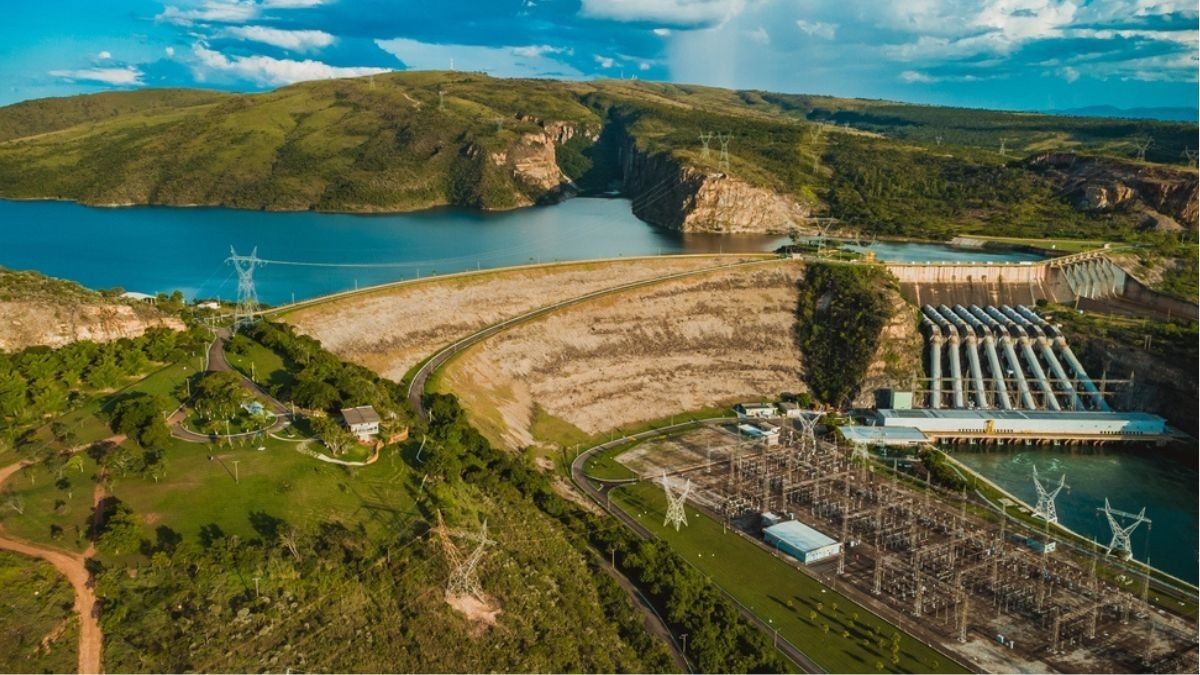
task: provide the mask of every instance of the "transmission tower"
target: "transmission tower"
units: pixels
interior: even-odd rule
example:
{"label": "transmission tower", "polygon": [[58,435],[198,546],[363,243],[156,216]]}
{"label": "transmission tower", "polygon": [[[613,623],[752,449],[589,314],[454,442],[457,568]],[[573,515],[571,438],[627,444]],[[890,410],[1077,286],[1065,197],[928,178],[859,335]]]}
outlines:
{"label": "transmission tower", "polygon": [[815,427],[819,416],[810,416],[802,414],[796,419],[800,426],[799,450],[801,454],[805,454],[815,452],[817,445],[815,434]]}
{"label": "transmission tower", "polygon": [[722,171],[727,171],[729,168],[729,159],[728,146],[732,138],[732,133],[726,133],[724,134],[717,134],[717,138],[721,146],[719,160],[719,166]]}
{"label": "transmission tower", "polygon": [[234,314],[233,330],[252,324],[256,317],[259,307],[258,300],[253,278],[253,273],[256,266],[266,263],[261,259],[257,258],[257,246],[248,257],[237,254],[236,250],[231,245],[231,253],[226,261],[234,266],[238,276],[237,303]]}
{"label": "transmission tower", "polygon": [[1037,492],[1037,504],[1033,514],[1043,519],[1049,523],[1058,523],[1055,500],[1060,491],[1065,487],[1065,473],[1063,474],[1057,487],[1051,490],[1047,489],[1039,478],[1035,464],[1032,471],[1034,484]]}
{"label": "transmission tower", "polygon": [[1187,160],[1189,167],[1196,167],[1197,151],[1189,147],[1185,147],[1180,155]]}
{"label": "transmission tower", "polygon": [[447,91],[439,87],[438,92],[439,99],[438,110],[440,111],[444,110],[444,95]]}
{"label": "transmission tower", "polygon": [[[434,529],[441,543],[450,570],[446,590],[447,596],[469,596],[482,601],[484,594],[478,578],[477,568],[482,560],[486,547],[497,543],[487,537],[487,525],[485,520],[478,533],[450,529],[446,527],[439,509],[437,516],[437,524]],[[465,554],[454,542],[455,537],[474,542],[475,548]]]}
{"label": "transmission tower", "polygon": [[[1134,530],[1143,522],[1150,526],[1151,520],[1145,517],[1145,508],[1143,507],[1139,513],[1135,514],[1111,508],[1108,498],[1106,498],[1104,508],[1096,510],[1105,513],[1112,532],[1112,539],[1106,551],[1110,554],[1115,550],[1120,552],[1121,557],[1126,558],[1132,556],[1131,537]],[[1116,518],[1125,518],[1133,521],[1128,525],[1121,525]]]}
{"label": "transmission tower", "polygon": [[713,131],[699,134],[699,138],[702,143],[702,157],[706,159],[709,155],[709,145],[714,135]]}
{"label": "transmission tower", "polygon": [[999,138],[1000,142],[999,153],[1002,156],[1006,156],[1007,153],[1006,142],[1009,139],[1003,138]]}
{"label": "transmission tower", "polygon": [[664,520],[664,526],[673,525],[677,531],[688,524],[685,509],[685,503],[691,489],[690,479],[685,483],[683,489],[677,494],[673,493],[665,471],[660,479],[663,487],[667,503],[666,516]]}
{"label": "transmission tower", "polygon": [[939,135],[935,136],[935,141],[937,146],[941,146],[943,142],[943,137],[944,136]]}
{"label": "transmission tower", "polygon": [[1144,161],[1146,153],[1153,143],[1153,138],[1146,136],[1145,136],[1134,139],[1134,142],[1138,161]]}

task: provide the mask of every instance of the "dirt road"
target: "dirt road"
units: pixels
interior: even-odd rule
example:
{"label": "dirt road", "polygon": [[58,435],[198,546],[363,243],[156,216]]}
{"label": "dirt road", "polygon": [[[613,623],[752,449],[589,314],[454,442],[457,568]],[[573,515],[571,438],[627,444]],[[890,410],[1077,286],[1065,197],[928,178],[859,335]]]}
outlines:
{"label": "dirt road", "polygon": [[[36,545],[6,536],[0,527],[0,549],[39,559],[51,564],[67,578],[73,587],[75,596],[75,608],[80,618],[80,638],[78,658],[78,672],[82,674],[102,673],[102,635],[98,620],[98,609],[90,574],[84,565],[88,553],[78,554]],[[19,470],[34,462],[23,460],[0,469],[0,485]],[[97,499],[102,498],[103,490],[96,490]]]}

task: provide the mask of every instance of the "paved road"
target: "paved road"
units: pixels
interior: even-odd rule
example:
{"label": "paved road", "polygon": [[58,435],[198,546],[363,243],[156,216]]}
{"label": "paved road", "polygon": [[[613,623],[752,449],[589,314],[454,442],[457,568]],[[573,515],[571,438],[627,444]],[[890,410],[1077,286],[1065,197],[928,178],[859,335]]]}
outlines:
{"label": "paved road", "polygon": [[614,286],[571,298],[536,309],[486,327],[456,341],[440,350],[422,364],[409,383],[407,398],[412,408],[422,420],[429,420],[422,400],[429,377],[456,354],[476,343],[526,321],[540,317],[569,306],[615,293],[652,285],[672,280],[729,268],[781,263],[780,257],[730,263],[669,274]]}
{"label": "paved road", "polygon": [[[98,619],[99,609],[93,588],[93,581],[84,562],[94,551],[91,546],[83,554],[73,553],[53,548],[39,546],[26,541],[6,536],[0,530],[0,549],[39,559],[49,563],[68,579],[73,588],[75,600],[74,608],[80,617],[80,627],[78,651],[78,672],[82,674],[97,674],[102,672],[102,634]],[[24,460],[0,469],[0,485],[23,467],[34,462],[30,460]],[[124,436],[116,436],[107,440],[119,443],[124,441]],[[103,491],[97,491],[95,501],[103,497]]]}
{"label": "paved road", "polygon": [[[629,484],[630,480],[602,481],[588,477],[584,470],[587,460],[594,454],[634,440],[642,440],[672,432],[696,427],[702,424],[711,424],[733,421],[737,418],[713,418],[705,420],[691,421],[627,436],[595,446],[577,456],[571,466],[571,477],[576,486],[610,514],[626,525],[641,539],[650,540],[655,537],[652,533],[621,509],[611,505],[607,497],[610,490],[623,484]],[[773,627],[746,608],[725,590],[720,591],[732,602],[744,619],[757,626],[773,639],[777,639],[776,645],[778,649],[807,672],[814,673],[826,672],[814,661],[792,643],[776,635]]]}
{"label": "paved road", "polygon": [[247,390],[258,399],[266,402],[266,406],[276,417],[271,426],[263,430],[225,436],[214,434],[200,434],[184,427],[183,422],[187,417],[189,409],[186,404],[173,413],[168,420],[172,436],[185,441],[199,443],[213,442],[221,438],[237,438],[255,436],[260,433],[267,434],[275,432],[290,424],[289,410],[284,404],[276,399],[257,384],[233,368],[227,359],[225,349],[232,336],[228,328],[216,329],[216,337],[210,345],[207,354],[207,372],[235,372],[241,376],[241,386]]}

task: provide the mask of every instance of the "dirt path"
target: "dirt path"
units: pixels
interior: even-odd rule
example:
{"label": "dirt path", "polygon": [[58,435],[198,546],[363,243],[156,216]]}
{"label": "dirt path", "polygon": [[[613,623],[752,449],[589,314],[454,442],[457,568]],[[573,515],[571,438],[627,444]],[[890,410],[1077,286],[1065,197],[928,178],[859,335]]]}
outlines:
{"label": "dirt path", "polygon": [[[85,565],[85,560],[95,551],[92,545],[83,554],[73,553],[41,546],[6,536],[0,526],[0,549],[39,559],[51,564],[68,579],[74,589],[76,610],[80,618],[80,637],[78,655],[78,672],[82,674],[102,673],[102,635],[98,620],[98,609],[91,576]],[[0,485],[19,470],[33,463],[31,460],[24,460],[0,469]],[[95,505],[106,495],[102,485],[97,484],[93,494]],[[124,440],[123,435],[107,439],[118,443]]]}

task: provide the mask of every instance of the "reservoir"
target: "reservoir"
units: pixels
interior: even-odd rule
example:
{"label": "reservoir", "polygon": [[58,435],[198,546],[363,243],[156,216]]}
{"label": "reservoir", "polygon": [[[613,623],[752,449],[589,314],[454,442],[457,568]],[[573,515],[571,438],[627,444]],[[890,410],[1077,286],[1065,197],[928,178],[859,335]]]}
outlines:
{"label": "reservoir", "polygon": [[1056,502],[1057,513],[1061,524],[1105,546],[1111,541],[1111,531],[1104,515],[1095,509],[1103,507],[1107,497],[1115,509],[1137,514],[1144,506],[1151,525],[1141,524],[1132,536],[1133,556],[1144,563],[1148,556],[1152,565],[1191,583],[1196,583],[1200,544],[1196,486],[1200,479],[1193,459],[1190,463],[1179,457],[1163,455],[1164,449],[1145,446],[1114,447],[1076,446],[1071,447],[995,446],[989,452],[961,446],[952,452],[953,457],[1030,505],[1037,504],[1036,490],[1032,481],[1032,467],[1036,465],[1044,485],[1057,486],[1060,476],[1065,473],[1068,488],[1059,493]]}
{"label": "reservoir", "polygon": [[32,269],[94,288],[117,288],[148,293],[181,291],[188,297],[236,297],[236,279],[233,268],[224,262],[233,246],[243,255],[257,247],[260,259],[321,265],[268,264],[255,271],[256,288],[263,303],[278,304],[344,290],[398,280],[474,269],[563,260],[684,253],[770,251],[786,240],[776,236],[729,236],[683,233],[651,226],[633,217],[628,200],[580,198],[554,205],[493,213],[448,208],[408,214],[358,215],[305,212],[268,212],[215,208],[142,207],[96,208],[65,202],[21,202],[0,200],[0,265],[13,269]]}
{"label": "reservoir", "polygon": [[[788,241],[787,237],[682,233],[650,225],[633,217],[628,199],[575,198],[556,205],[493,213],[447,208],[408,214],[358,215],[305,212],[268,212],[215,208],[142,207],[96,208],[65,202],[0,200],[0,265],[13,269],[32,269],[94,288],[119,288],[148,293],[181,291],[188,297],[236,297],[234,269],[224,262],[232,245],[243,255],[257,246],[259,258],[319,266],[269,263],[254,273],[260,300],[276,304],[374,284],[465,270],[552,261],[663,254],[772,251]],[[871,245],[879,260],[952,260],[1013,261],[1038,259],[1034,254],[956,249],[936,244],[879,242]]]}

